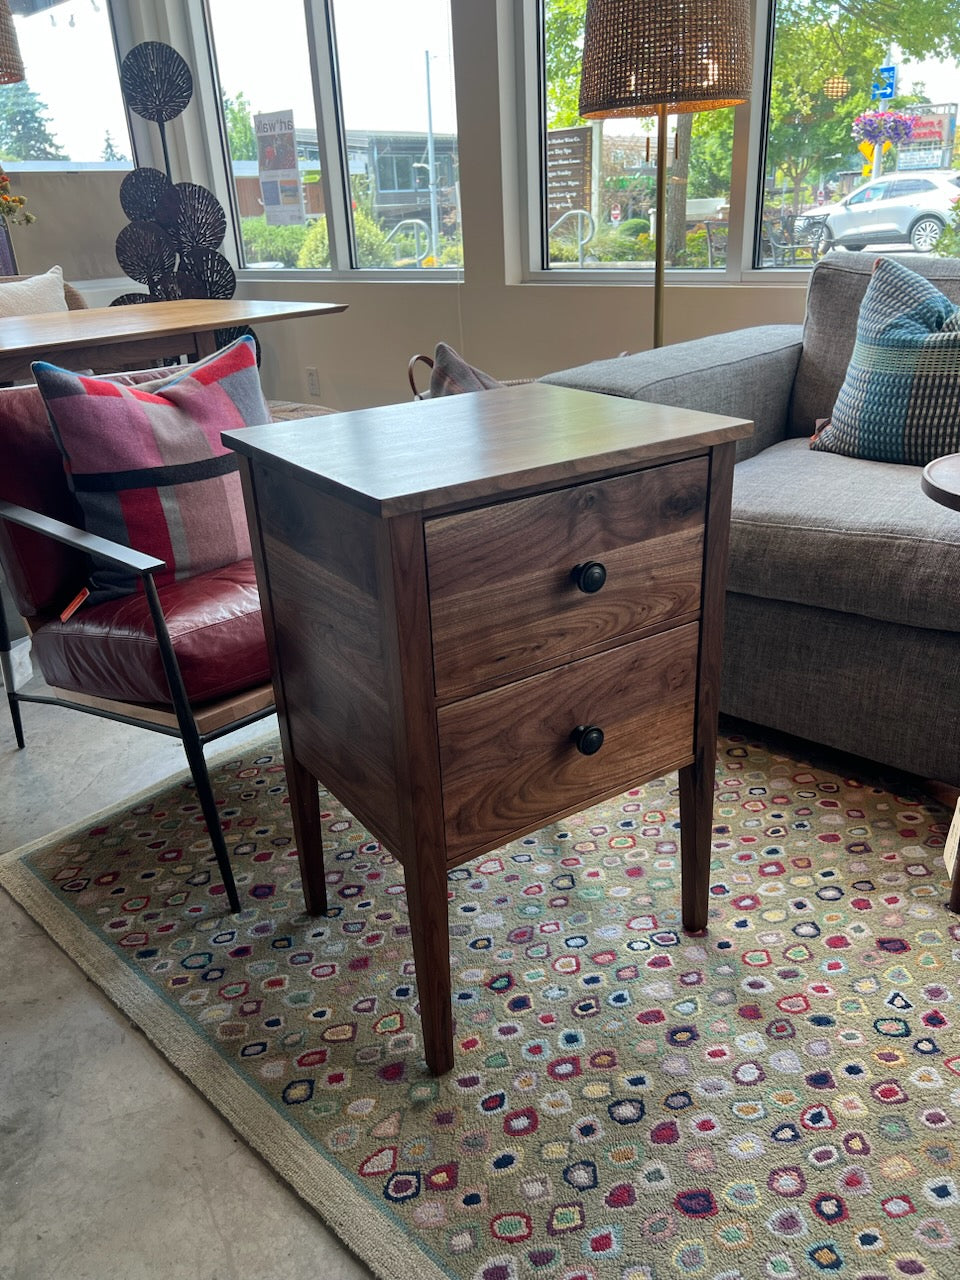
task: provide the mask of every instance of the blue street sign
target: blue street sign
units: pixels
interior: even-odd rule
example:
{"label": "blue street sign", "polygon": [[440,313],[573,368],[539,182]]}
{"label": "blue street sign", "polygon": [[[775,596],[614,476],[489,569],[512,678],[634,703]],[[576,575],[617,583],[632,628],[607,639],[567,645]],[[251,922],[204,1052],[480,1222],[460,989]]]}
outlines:
{"label": "blue street sign", "polygon": [[883,66],[878,69],[877,76],[872,86],[871,99],[891,99],[895,96],[897,72],[897,66]]}

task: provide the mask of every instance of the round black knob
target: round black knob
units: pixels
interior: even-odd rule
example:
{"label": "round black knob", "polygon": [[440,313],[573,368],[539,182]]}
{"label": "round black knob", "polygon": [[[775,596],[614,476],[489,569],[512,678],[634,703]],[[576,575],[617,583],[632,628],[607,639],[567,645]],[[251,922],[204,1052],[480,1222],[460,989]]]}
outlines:
{"label": "round black knob", "polygon": [[597,592],[602,588],[606,580],[606,570],[602,562],[588,561],[581,564],[576,565],[571,572],[571,577],[580,591],[589,594]]}
{"label": "round black knob", "polygon": [[594,754],[602,747],[604,740],[604,733],[600,727],[579,725],[573,731],[571,737],[578,751],[586,756]]}

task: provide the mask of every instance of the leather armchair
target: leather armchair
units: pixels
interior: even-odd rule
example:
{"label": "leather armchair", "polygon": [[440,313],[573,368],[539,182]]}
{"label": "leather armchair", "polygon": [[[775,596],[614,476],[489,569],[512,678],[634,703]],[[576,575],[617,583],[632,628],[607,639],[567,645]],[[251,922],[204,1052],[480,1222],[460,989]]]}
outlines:
{"label": "leather armchair", "polygon": [[[130,548],[86,533],[36,386],[0,390],[0,565],[5,583],[31,637],[33,659],[51,692],[27,693],[14,688],[8,629],[0,600],[0,661],[18,747],[25,745],[20,704],[45,701],[133,724],[181,738],[231,910],[240,910],[240,902],[204,758],[204,744],[269,714],[275,706],[253,562],[248,559],[157,588],[153,577],[165,564]],[[140,588],[135,594],[69,611],[88,578],[87,556],[94,553],[139,575]],[[156,377],[156,370],[122,376],[131,383]]]}

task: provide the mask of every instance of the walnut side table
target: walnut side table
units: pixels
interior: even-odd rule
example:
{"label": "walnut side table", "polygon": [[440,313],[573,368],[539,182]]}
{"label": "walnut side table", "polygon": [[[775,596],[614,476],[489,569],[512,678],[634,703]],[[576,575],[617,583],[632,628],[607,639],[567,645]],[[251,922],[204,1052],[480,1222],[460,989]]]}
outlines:
{"label": "walnut side table", "polygon": [[[924,467],[921,479],[921,488],[924,493],[939,504],[960,513],[960,453],[943,456],[933,460]],[[950,897],[947,905],[952,912],[960,912],[960,856],[957,856],[952,876]]]}
{"label": "walnut side table", "polygon": [[276,692],[280,727],[307,910],[326,911],[317,779],[399,860],[404,870],[426,1060],[434,1075],[450,1069],[454,1059],[446,879],[448,869],[664,773],[680,770],[682,913],[685,928],[702,931],[707,920],[723,607],[735,443],[753,424],[737,419],[540,384],[527,385],[224,433],[240,462]]}

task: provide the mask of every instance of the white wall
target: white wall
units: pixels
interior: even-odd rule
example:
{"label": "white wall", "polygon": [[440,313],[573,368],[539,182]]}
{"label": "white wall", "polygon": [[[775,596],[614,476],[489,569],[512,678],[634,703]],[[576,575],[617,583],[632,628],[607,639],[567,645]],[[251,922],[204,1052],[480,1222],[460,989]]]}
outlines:
{"label": "white wall", "polygon": [[[407,361],[416,351],[430,352],[439,339],[452,343],[473,363],[500,378],[528,377],[652,344],[652,284],[581,283],[573,272],[571,283],[522,283],[520,263],[521,210],[513,113],[514,76],[509,56],[515,0],[453,0],[465,272],[462,282],[371,281],[362,278],[293,280],[280,271],[240,282],[239,296],[313,299],[347,302],[347,312],[316,320],[294,320],[265,326],[259,334],[263,349],[262,377],[268,396],[309,401],[304,368],[315,365],[320,372],[321,403],[345,409],[408,399]],[[21,271],[41,270],[59,261],[68,279],[81,283],[118,272],[112,244],[125,219],[116,196],[122,174],[24,174],[19,183],[39,221],[14,233]],[[790,281],[668,283],[664,322],[666,343],[749,325],[801,321],[806,290],[805,273]],[[151,25],[149,0],[130,0],[131,39],[168,38],[179,48],[179,24],[160,34]],[[171,127],[174,156],[188,156],[195,169],[173,176],[211,185],[213,174],[196,172],[205,163],[195,138],[181,141]],[[102,304],[135,285],[122,279],[81,285],[89,301]],[[498,38],[505,51],[503,76],[498,75]],[[163,5],[167,18],[177,4]]]}

